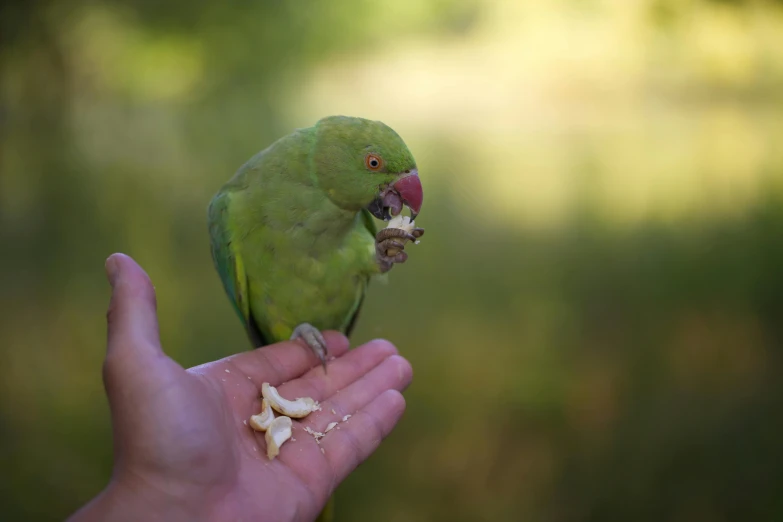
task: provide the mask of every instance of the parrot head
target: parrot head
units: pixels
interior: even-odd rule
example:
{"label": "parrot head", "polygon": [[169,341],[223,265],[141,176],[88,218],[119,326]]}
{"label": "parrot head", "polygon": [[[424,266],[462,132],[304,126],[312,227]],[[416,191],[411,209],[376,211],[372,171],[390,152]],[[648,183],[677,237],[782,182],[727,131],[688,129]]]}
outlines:
{"label": "parrot head", "polygon": [[316,125],[313,161],[318,182],[333,203],[343,209],[355,211],[366,208],[378,219],[387,220],[401,213],[403,206],[410,207],[412,220],[420,211],[423,200],[423,191],[415,161],[407,146],[397,133],[382,122],[343,116],[330,116],[320,120]]}

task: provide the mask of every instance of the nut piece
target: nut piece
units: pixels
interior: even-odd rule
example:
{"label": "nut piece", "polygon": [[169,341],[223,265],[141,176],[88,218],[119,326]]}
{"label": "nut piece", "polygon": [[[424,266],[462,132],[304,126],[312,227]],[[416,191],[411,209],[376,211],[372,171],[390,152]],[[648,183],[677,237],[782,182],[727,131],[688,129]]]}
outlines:
{"label": "nut piece", "polygon": [[[400,229],[408,233],[412,233],[415,228],[415,222],[408,216],[404,216],[401,214],[390,219],[385,228],[393,228]],[[387,255],[391,256],[396,255],[400,250],[396,248],[389,248],[387,251]],[[396,241],[406,244],[409,240],[405,238],[395,238]],[[418,239],[413,244],[419,244]]]}
{"label": "nut piece", "polygon": [[327,426],[324,433],[326,433],[328,432],[338,425],[338,422],[332,422],[327,425]]}
{"label": "nut piece", "polygon": [[268,401],[272,408],[286,416],[294,418],[302,418],[306,416],[310,413],[320,408],[317,402],[311,398],[307,397],[303,398],[298,398],[293,401],[282,398],[279,394],[276,389],[267,383],[262,383],[262,395]]}
{"label": "nut piece", "polygon": [[266,431],[275,418],[272,408],[268,400],[264,399],[262,401],[262,412],[259,414],[251,416],[249,423],[251,427],[257,431]]}
{"label": "nut piece", "polygon": [[390,219],[386,227],[387,228],[395,228],[404,230],[406,232],[410,233],[415,227],[414,220],[413,222],[409,216],[404,216],[401,214],[397,216]]}
{"label": "nut piece", "polygon": [[274,459],[279,453],[281,447],[292,435],[292,420],[288,417],[282,416],[274,419],[269,426],[266,432],[265,437],[267,445],[267,455],[270,460]]}

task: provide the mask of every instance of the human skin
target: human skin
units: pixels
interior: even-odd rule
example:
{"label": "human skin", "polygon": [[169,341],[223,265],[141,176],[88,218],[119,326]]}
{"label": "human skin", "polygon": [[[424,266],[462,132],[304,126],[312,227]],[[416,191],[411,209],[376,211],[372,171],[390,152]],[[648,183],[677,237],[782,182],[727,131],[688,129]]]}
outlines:
{"label": "human skin", "polygon": [[[103,377],[111,411],[114,447],[114,469],[107,487],[71,517],[70,522],[97,521],[233,521],[246,520],[285,521],[314,520],[338,485],[361,463],[371,455],[400,419],[406,406],[401,392],[412,382],[411,366],[388,341],[376,340],[349,351],[347,338],[335,332],[324,332],[332,359],[326,373],[313,353],[298,342],[284,342],[241,353],[186,370],[163,353],[158,333],[155,291],[145,272],[129,257],[117,253],[107,260],[106,271],[113,290],[108,312],[108,338]],[[284,444],[277,458],[268,460],[263,433],[254,432],[244,422],[260,410],[260,388],[265,381],[277,387],[283,397],[309,396],[321,402],[321,410],[294,422],[293,438]],[[303,428],[323,431],[329,422],[342,421],[318,443]]]}

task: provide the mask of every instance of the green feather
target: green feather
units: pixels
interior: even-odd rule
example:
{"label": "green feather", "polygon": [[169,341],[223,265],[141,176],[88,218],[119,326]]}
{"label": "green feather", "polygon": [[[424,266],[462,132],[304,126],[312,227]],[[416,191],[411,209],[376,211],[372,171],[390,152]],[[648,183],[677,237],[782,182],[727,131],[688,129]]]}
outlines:
{"label": "green feather", "polygon": [[213,261],[233,306],[244,326],[250,339],[254,346],[262,346],[266,343],[261,336],[250,311],[247,288],[247,281],[243,262],[241,257],[232,246],[231,230],[228,225],[229,216],[227,212],[230,198],[230,192],[221,192],[213,199],[209,207],[209,223],[211,239],[211,245]]}
{"label": "green feather", "polygon": [[[380,190],[407,169],[415,168],[414,160],[401,138],[383,123],[356,118],[331,117],[320,120],[314,127],[298,130],[276,142],[250,159],[216,195],[209,206],[209,223],[213,259],[225,289],[255,346],[287,340],[298,323],[308,322],[320,330],[332,329],[347,333],[353,325],[371,277],[380,273],[374,250],[376,228],[372,216],[364,209],[378,194]],[[363,161],[368,152],[382,156],[385,164],[381,172],[369,172]]]}

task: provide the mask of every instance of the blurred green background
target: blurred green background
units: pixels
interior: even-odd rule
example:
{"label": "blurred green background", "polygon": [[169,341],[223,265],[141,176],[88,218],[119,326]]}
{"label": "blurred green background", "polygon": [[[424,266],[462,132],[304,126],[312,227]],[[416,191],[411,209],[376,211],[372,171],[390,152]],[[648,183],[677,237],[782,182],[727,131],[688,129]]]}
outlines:
{"label": "blurred green background", "polygon": [[187,367],[246,349],[246,340],[211,264],[205,207],[216,190],[248,158],[278,137],[332,113],[384,120],[405,138],[418,161],[427,198],[418,222],[428,233],[386,285],[374,285],[352,342],[387,336],[413,364],[415,374],[405,418],[381,449],[338,490],[338,512],[344,521],[514,520],[537,521],[780,521],[783,513],[783,2],[768,0],[399,0],[392,2],[291,0],[259,1],[45,0],[1,4],[0,23],[0,499],[4,520],[62,520],[107,482],[111,466],[110,428],[101,379],[108,291],[102,262],[114,250],[131,254],[146,268],[157,287],[164,348]]}

